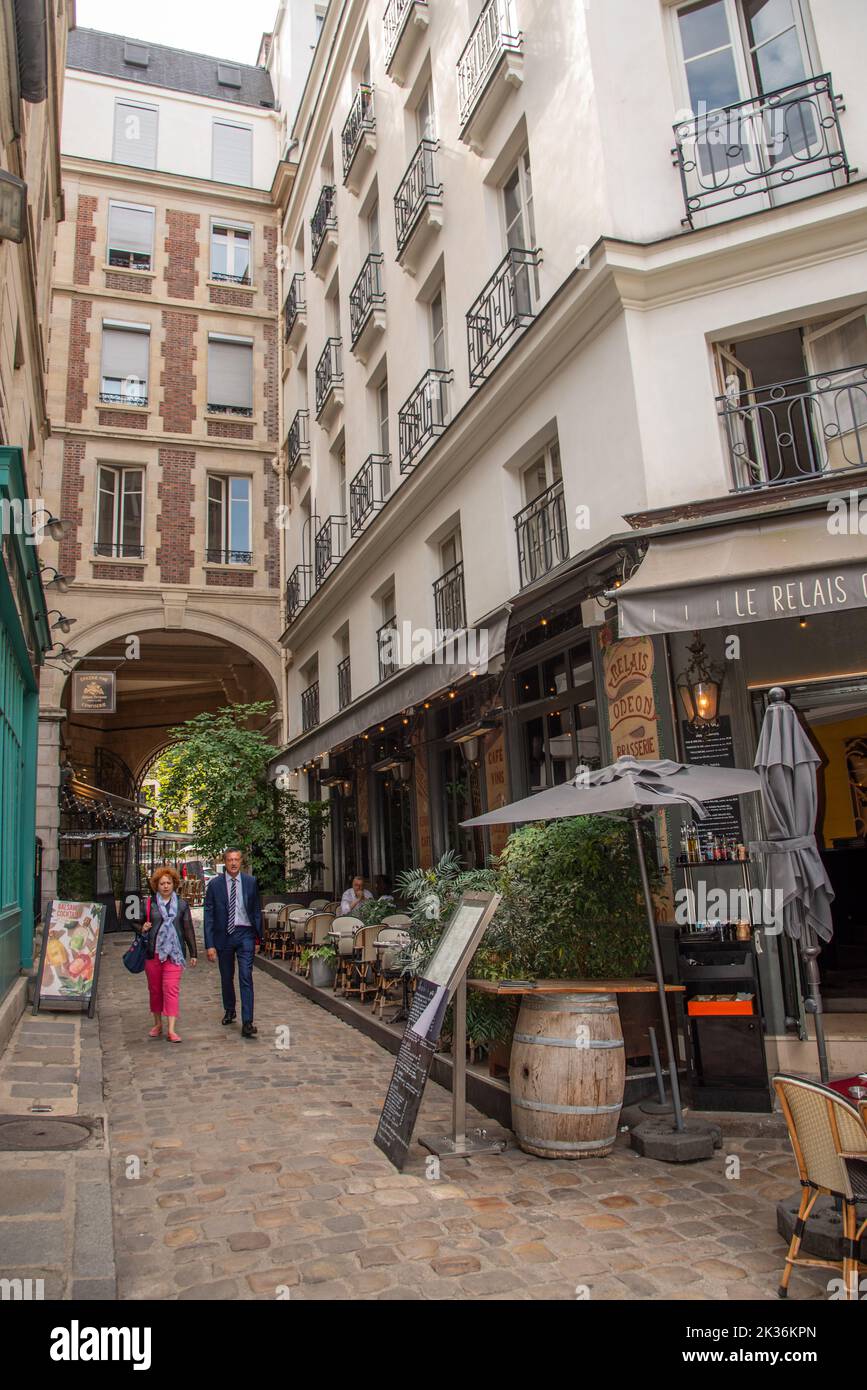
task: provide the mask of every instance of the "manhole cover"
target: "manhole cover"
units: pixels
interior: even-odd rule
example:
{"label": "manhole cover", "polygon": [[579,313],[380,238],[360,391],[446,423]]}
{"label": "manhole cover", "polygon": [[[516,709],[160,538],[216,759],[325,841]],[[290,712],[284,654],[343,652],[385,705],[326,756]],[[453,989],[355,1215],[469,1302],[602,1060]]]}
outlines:
{"label": "manhole cover", "polygon": [[66,1119],[28,1116],[0,1118],[0,1150],[13,1151],[61,1150],[78,1148],[91,1138],[91,1128],[89,1124]]}

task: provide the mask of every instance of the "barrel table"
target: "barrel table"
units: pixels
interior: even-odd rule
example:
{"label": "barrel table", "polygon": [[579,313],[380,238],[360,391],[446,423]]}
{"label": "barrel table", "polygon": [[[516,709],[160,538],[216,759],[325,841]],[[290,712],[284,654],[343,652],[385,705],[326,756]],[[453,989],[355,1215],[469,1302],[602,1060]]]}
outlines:
{"label": "barrel table", "polygon": [[[521,995],[521,1005],[513,1038],[510,1068],[512,1125],[521,1149],[539,1157],[575,1159],[606,1156],[615,1144],[624,1095],[625,1054],[617,994],[656,992],[656,982],[637,980],[564,980],[531,982],[468,980],[468,986],[488,993]],[[683,986],[666,986],[668,992],[682,992]]]}

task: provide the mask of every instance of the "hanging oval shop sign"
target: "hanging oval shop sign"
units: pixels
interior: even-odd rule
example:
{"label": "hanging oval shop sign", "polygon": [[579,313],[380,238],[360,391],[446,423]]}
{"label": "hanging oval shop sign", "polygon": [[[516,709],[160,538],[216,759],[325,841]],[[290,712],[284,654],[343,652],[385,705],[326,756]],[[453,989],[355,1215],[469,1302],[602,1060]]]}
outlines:
{"label": "hanging oval shop sign", "polygon": [[116,685],[114,672],[74,672],[72,678],[72,713],[116,713]]}

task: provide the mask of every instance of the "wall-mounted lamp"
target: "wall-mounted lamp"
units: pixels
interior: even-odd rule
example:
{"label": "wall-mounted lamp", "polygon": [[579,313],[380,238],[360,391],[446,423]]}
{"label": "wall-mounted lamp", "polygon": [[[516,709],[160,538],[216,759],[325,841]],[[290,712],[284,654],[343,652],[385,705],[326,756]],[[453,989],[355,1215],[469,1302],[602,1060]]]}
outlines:
{"label": "wall-mounted lamp", "polygon": [[25,240],[26,232],[27,183],[9,172],[0,170],[0,239],[21,243]]}

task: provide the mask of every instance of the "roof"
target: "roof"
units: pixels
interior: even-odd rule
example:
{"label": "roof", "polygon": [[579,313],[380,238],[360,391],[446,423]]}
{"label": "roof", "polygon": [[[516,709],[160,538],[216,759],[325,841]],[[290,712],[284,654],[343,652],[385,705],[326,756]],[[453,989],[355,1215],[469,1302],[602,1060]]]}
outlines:
{"label": "roof", "polygon": [[274,93],[269,73],[263,68],[186,51],[84,28],[76,28],[69,33],[67,67],[72,70],[88,72],[146,86],[155,86],[239,105],[274,108]]}

